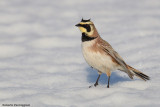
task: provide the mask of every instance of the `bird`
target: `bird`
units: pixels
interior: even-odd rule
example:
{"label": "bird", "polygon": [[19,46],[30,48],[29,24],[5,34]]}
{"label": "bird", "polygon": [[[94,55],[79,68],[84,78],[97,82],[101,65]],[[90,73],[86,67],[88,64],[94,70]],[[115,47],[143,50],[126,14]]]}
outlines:
{"label": "bird", "polygon": [[[78,27],[82,34],[81,39],[82,43],[81,44],[82,51],[84,58],[89,65],[90,66],[98,71],[98,77],[94,85],[96,87],[98,84],[99,79],[102,73],[106,74],[108,78],[107,88],[109,88],[111,73],[116,70],[119,70],[127,74],[132,80],[134,76],[136,76],[145,81],[150,80],[150,78],[149,76],[134,68],[127,64],[123,59],[112,47],[109,43],[101,38],[94,24],[91,20],[92,19],[85,20],[82,18],[80,23],[79,23],[74,26]],[[88,87],[91,88],[92,86],[92,85]]]}

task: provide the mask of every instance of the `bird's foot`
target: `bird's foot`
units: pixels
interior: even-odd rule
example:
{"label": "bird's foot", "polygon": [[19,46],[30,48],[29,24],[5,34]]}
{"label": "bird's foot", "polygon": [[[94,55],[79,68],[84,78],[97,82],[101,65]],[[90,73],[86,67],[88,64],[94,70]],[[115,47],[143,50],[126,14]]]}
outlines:
{"label": "bird's foot", "polygon": [[90,88],[94,86],[92,85],[90,86],[88,87]]}
{"label": "bird's foot", "polygon": [[95,88],[98,84],[98,82],[97,82],[94,84]]}
{"label": "bird's foot", "polygon": [[97,82],[93,85],[89,86],[89,88],[93,87],[94,86],[95,87],[99,84]]}

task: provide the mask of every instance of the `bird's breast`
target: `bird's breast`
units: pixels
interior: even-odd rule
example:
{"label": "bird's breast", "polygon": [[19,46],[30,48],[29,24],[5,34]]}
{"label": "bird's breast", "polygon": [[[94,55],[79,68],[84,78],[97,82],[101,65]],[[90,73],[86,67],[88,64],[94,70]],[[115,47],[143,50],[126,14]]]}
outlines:
{"label": "bird's breast", "polygon": [[93,46],[95,42],[94,41],[90,41],[88,42],[83,42],[82,45],[82,52],[85,59],[88,64],[94,68],[104,73],[106,73],[107,70],[113,70],[115,69],[115,65],[114,62],[113,62],[111,57],[104,52],[98,51],[98,49],[93,49],[95,48],[91,46]]}

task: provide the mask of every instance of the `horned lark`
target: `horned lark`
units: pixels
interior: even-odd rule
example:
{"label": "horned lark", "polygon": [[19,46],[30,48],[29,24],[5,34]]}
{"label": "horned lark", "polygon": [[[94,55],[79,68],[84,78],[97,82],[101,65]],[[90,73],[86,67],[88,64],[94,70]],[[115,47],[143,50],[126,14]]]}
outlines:
{"label": "horned lark", "polygon": [[108,83],[107,88],[109,88],[109,85],[111,73],[112,71],[119,70],[124,72],[127,73],[132,80],[134,75],[145,81],[150,79],[150,77],[128,65],[125,62],[119,54],[114,50],[110,44],[101,38],[97,31],[93,22],[89,20],[84,20],[82,19],[80,23],[76,25],[80,30],[82,33],[82,38],[81,36],[82,44],[82,49],[83,55],[87,63],[92,67],[97,70],[99,75],[97,79],[95,85],[94,83],[95,88],[98,84],[98,81],[102,73],[103,73],[107,74],[108,78]]}

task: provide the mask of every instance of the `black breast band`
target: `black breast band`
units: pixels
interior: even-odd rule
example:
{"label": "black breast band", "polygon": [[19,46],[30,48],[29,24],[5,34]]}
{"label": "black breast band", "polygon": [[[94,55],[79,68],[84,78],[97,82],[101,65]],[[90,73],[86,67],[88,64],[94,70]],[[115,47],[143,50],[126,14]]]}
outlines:
{"label": "black breast band", "polygon": [[84,33],[82,33],[82,39],[81,37],[82,42],[89,41],[90,41],[97,38],[98,37],[90,37],[88,36]]}

